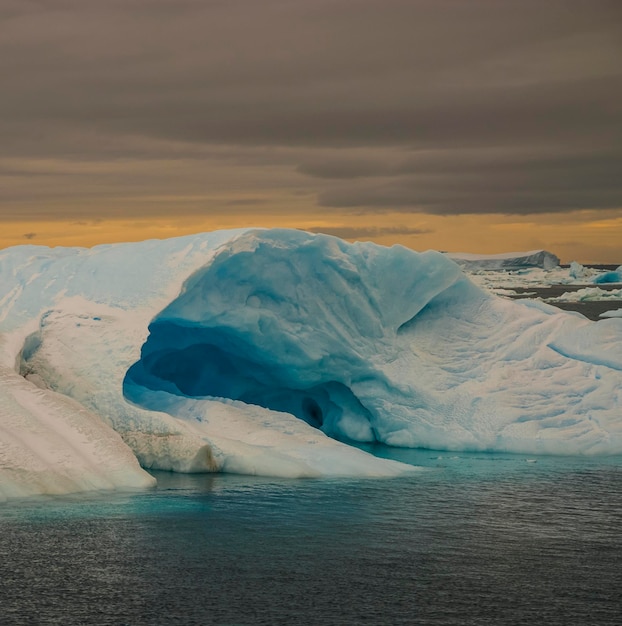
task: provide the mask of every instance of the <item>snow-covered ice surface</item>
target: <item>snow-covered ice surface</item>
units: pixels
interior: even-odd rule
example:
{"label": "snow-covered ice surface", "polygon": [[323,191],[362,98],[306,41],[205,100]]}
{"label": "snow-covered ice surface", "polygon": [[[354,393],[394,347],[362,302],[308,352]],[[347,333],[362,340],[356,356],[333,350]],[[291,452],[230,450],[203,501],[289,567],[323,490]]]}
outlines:
{"label": "snow-covered ice surface", "polygon": [[[451,260],[436,252],[416,253],[398,246],[387,248],[368,243],[348,244],[334,237],[284,230],[215,232],[177,239],[74,249],[21,246],[0,252],[0,368],[0,475],[8,495],[147,485],[150,479],[138,468],[130,449],[143,467],[184,471],[222,471],[283,476],[395,476],[413,468],[373,456],[336,440],[377,441],[399,446],[564,454],[610,454],[622,452],[622,319],[593,322],[536,301],[507,301],[479,288]],[[51,439],[31,436],[26,424],[49,428],[68,444],[60,465],[50,453]],[[63,483],[64,472],[87,477],[82,468],[92,459],[93,483]],[[28,473],[45,457],[50,486],[36,482]],[[17,440],[28,455],[11,451],[5,442]]]}
{"label": "snow-covered ice surface", "polygon": [[137,489],[152,486],[155,480],[141,469],[135,457],[118,434],[97,416],[72,399],[49,390],[35,387],[9,367],[0,366],[0,502],[8,498],[44,493],[57,494],[88,490],[121,489]]}
{"label": "snow-covered ice surface", "polygon": [[606,311],[600,314],[600,317],[607,318],[621,317],[622,319],[622,308],[618,308],[620,309],[615,309]]}

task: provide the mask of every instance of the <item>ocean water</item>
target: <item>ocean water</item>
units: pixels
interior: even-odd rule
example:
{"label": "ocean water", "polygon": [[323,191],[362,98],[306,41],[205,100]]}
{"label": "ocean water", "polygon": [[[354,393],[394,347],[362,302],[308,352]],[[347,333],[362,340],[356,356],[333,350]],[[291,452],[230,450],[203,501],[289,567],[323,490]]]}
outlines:
{"label": "ocean water", "polygon": [[159,488],[148,493],[42,498],[0,505],[0,625],[51,624],[68,625],[344,624],[477,624],[620,625],[622,613],[622,459],[550,458],[518,455],[441,453],[376,447],[375,453],[424,466],[422,471],[407,478],[384,480],[286,480],[218,475],[183,476],[158,472]]}

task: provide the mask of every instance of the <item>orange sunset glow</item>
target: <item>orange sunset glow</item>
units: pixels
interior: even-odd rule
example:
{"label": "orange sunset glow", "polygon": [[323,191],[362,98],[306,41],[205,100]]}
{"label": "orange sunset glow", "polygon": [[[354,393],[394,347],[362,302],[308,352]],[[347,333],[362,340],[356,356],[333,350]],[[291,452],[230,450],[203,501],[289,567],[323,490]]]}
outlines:
{"label": "orange sunset glow", "polygon": [[[560,224],[556,215],[522,219],[469,216],[457,216],[450,218],[417,214],[410,216],[387,214],[371,220],[368,216],[347,220],[347,228],[360,228],[360,233],[353,236],[345,231],[343,238],[350,241],[369,240],[388,246],[400,244],[418,251],[433,249],[456,252],[476,250],[484,254],[493,254],[513,250],[549,249],[555,252],[564,264],[579,259],[584,263],[620,263],[620,242],[622,238],[622,218],[613,212],[609,219],[586,212],[582,220],[576,219]],[[315,217],[285,217],[267,213],[260,216],[253,214],[234,216],[158,218],[124,220],[76,221],[7,222],[3,224],[0,234],[0,248],[28,243],[49,246],[92,246],[101,244],[173,237],[214,230],[249,227],[268,228],[293,228],[338,234],[346,228],[346,222],[328,214],[317,213]],[[398,229],[419,228],[423,231],[419,234],[402,235],[391,233],[383,234],[382,229],[388,224],[396,224]]]}

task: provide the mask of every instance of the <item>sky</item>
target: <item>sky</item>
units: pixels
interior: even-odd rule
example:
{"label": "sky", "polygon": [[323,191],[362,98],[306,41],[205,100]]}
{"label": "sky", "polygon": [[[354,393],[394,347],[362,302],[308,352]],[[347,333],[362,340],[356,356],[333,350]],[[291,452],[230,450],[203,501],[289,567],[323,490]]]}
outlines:
{"label": "sky", "polygon": [[245,226],[290,227],[411,248],[484,253],[548,249],[565,261],[622,263],[622,1],[613,0],[0,0],[0,247],[23,244],[84,245],[174,236],[207,230]]}

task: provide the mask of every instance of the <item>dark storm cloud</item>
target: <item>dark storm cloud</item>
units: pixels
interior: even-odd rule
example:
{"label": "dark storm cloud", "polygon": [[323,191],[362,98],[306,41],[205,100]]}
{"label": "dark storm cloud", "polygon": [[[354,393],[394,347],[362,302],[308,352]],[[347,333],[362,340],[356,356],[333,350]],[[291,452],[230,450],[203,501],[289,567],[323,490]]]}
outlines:
{"label": "dark storm cloud", "polygon": [[574,154],[540,153],[535,147],[527,153],[483,149],[477,150],[432,151],[413,156],[399,156],[393,159],[387,158],[375,164],[369,159],[338,160],[302,165],[300,170],[316,177],[338,181],[319,195],[320,205],[332,207],[367,207],[372,210],[388,208],[410,211],[418,208],[435,214],[488,213],[527,214],[547,211],[556,212],[577,209],[601,209],[620,208],[621,201],[622,152],[613,150],[595,154],[584,148],[574,147]]}
{"label": "dark storm cloud", "polygon": [[529,180],[523,181],[512,179],[490,179],[487,186],[481,179],[468,178],[460,180],[447,180],[441,179],[420,181],[407,179],[378,184],[371,184],[342,188],[320,193],[320,205],[328,207],[355,208],[366,207],[376,212],[380,209],[415,211],[443,215],[454,215],[462,213],[482,213],[529,214],[541,212],[561,212],[571,210],[620,208],[620,191],[618,185],[615,189],[599,188],[586,190],[578,186],[568,189],[560,189],[555,181],[544,180],[540,186],[534,186]]}
{"label": "dark storm cloud", "polygon": [[[233,167],[250,162],[275,164],[289,172],[291,185],[312,185],[323,205],[421,209],[437,213],[484,212],[529,212],[622,206],[622,181],[611,173],[621,165],[622,126],[619,102],[622,95],[622,4],[603,0],[357,0],[45,0],[0,0],[0,73],[4,79],[0,104],[0,159],[143,160],[190,158],[209,166],[217,152]],[[139,175],[147,187],[151,178],[162,194],[162,171],[155,165]],[[72,193],[99,193],[92,177],[79,183]],[[105,180],[108,188],[125,185],[121,173]],[[184,193],[185,180],[167,186],[170,195]],[[132,205],[136,215],[146,211],[142,206]],[[289,155],[272,151],[290,148]],[[136,163],[128,162],[128,177]]]}
{"label": "dark storm cloud", "polygon": [[311,232],[333,235],[343,239],[371,239],[384,236],[401,235],[419,235],[432,233],[433,231],[429,229],[413,228],[405,226],[385,227],[350,227],[346,226],[340,227],[326,227],[318,226],[305,229]]}
{"label": "dark storm cloud", "polygon": [[267,203],[265,199],[253,198],[235,198],[237,199],[228,200],[225,204],[228,206],[255,206]]}

